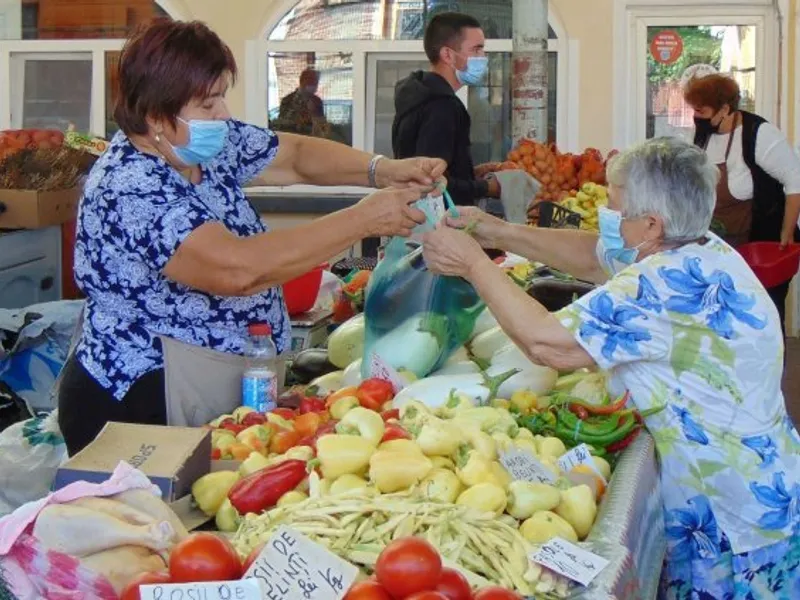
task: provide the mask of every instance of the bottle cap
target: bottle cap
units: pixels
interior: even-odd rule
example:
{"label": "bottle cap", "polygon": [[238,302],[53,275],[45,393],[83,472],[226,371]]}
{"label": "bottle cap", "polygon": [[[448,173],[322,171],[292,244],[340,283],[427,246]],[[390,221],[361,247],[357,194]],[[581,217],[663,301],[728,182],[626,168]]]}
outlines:
{"label": "bottle cap", "polygon": [[252,336],[269,336],[273,333],[270,325],[265,323],[258,323],[256,324],[250,324],[248,328],[249,334]]}

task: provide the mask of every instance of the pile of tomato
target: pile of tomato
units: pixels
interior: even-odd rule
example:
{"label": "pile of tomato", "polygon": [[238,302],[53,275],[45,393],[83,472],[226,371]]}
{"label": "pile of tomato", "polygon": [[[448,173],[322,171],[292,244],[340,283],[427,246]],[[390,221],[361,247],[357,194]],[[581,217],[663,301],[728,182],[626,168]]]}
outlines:
{"label": "pile of tomato", "polygon": [[357,583],[351,587],[344,600],[523,600],[519,594],[502,587],[487,587],[473,594],[467,579],[456,570],[442,566],[441,556],[431,544],[421,538],[409,537],[396,540],[389,544],[379,556],[375,566],[374,578]]}
{"label": "pile of tomato", "polygon": [[58,130],[32,129],[22,129],[18,130],[8,130],[0,131],[0,157],[18,150],[25,149],[52,149],[62,147],[64,139],[64,133]]}

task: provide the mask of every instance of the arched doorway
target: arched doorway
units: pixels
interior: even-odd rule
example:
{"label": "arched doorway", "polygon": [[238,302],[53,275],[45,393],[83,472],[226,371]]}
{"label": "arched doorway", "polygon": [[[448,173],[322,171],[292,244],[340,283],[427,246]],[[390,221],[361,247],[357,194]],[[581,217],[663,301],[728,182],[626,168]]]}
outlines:
{"label": "arched doorway", "polygon": [[[248,118],[260,122],[268,121],[275,127],[281,99],[297,88],[300,72],[311,67],[321,74],[318,95],[322,98],[326,117],[332,126],[326,134],[365,150],[388,153],[389,126],[393,113],[392,91],[395,81],[415,69],[426,66],[421,40],[426,20],[439,11],[467,12],[481,20],[488,39],[486,48],[490,58],[490,75],[485,85],[469,89],[466,103],[472,115],[473,152],[477,162],[500,159],[507,151],[510,138],[510,102],[511,0],[421,0],[417,2],[402,2],[395,0],[287,0],[277,8],[262,30],[262,38],[249,49],[255,63],[254,78],[248,81]],[[549,25],[550,75],[550,136],[563,147],[568,147],[567,122],[568,39],[556,13],[551,12]]]}

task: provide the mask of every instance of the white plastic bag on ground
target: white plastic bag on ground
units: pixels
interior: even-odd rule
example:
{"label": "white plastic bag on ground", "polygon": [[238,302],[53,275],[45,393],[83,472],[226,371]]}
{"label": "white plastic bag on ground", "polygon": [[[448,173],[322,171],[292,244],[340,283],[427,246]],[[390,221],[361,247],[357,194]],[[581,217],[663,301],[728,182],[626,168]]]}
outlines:
{"label": "white plastic bag on ground", "polygon": [[13,424],[0,434],[0,516],[10,513],[27,502],[37,500],[49,494],[57,470],[67,457],[67,450],[58,427],[58,410],[49,414]]}

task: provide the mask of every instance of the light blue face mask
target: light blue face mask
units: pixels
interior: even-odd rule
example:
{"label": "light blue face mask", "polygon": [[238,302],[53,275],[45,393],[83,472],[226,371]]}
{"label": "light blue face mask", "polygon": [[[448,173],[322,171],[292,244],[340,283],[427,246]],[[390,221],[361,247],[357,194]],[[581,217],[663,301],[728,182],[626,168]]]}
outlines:
{"label": "light blue face mask", "polygon": [[600,233],[596,248],[596,254],[602,268],[607,274],[612,275],[635,262],[639,254],[639,249],[644,242],[632,248],[625,247],[625,242],[621,234],[622,214],[618,211],[602,206],[598,208],[598,224]]}
{"label": "light blue face mask", "polygon": [[488,70],[488,57],[484,56],[472,56],[467,58],[467,65],[466,70],[456,70],[456,77],[461,84],[471,86],[480,84],[484,79]]}
{"label": "light blue face mask", "polygon": [[186,145],[179,147],[173,147],[173,151],[180,161],[189,166],[193,166],[209,162],[223,150],[228,133],[228,126],[226,121],[218,120],[194,120],[187,121],[179,117],[177,118],[189,127],[189,140]]}

